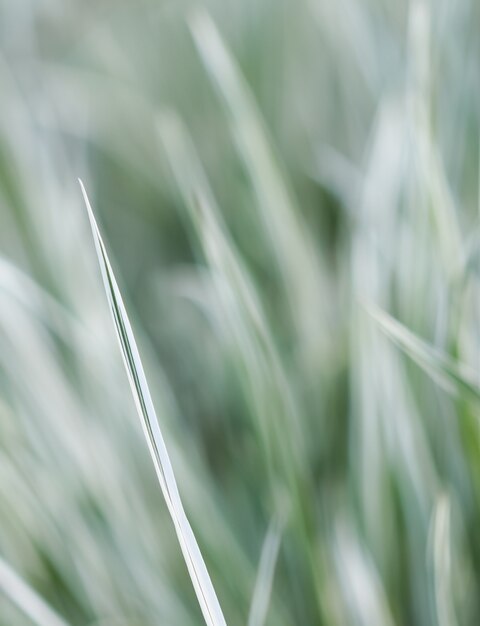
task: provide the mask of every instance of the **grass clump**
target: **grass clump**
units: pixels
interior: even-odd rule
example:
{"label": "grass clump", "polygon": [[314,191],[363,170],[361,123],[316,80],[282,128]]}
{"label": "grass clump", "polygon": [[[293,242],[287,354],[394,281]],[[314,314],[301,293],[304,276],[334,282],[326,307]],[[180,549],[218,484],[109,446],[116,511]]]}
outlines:
{"label": "grass clump", "polygon": [[[4,5],[0,22],[0,481],[0,622],[23,625],[130,626],[221,624],[258,626],[375,624],[433,626],[478,623],[479,605],[480,437],[478,417],[480,379],[479,186],[478,6],[473,0],[428,2],[285,2],[117,3],[107,0],[100,7],[53,1],[32,6]],[[76,180],[86,180],[110,247],[108,257],[85,193],[97,260]],[[99,277],[99,263],[114,324],[109,321]],[[120,344],[130,386],[126,386],[115,338]],[[137,407],[145,437],[131,415]]]}

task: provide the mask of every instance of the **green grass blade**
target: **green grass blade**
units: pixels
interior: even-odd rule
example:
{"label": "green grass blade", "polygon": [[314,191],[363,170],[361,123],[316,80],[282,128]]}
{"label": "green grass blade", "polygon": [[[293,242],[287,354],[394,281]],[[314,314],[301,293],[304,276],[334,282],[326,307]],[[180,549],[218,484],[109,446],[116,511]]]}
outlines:
{"label": "green grass blade", "polygon": [[166,114],[159,120],[158,129],[179,188],[190,214],[205,257],[214,276],[216,290],[223,317],[244,364],[244,384],[251,406],[255,424],[273,475],[286,477],[290,471],[303,472],[304,443],[300,432],[297,404],[271,333],[258,291],[246,266],[227,229],[207,178],[189,135],[179,119],[173,114]]}
{"label": "green grass blade", "polygon": [[181,501],[172,467],[158,421],[134,336],[117,283],[115,278],[86,193],[83,183],[79,181],[88,212],[96,249],[106,293],[135,403],[142,425],[162,491],[170,514],[172,518],[185,561],[206,623],[210,626],[227,626],[204,561],[192,530],[187,518]]}
{"label": "green grass blade", "polygon": [[369,626],[373,624],[385,626],[395,626],[396,622],[394,621],[385,588],[374,561],[368,551],[367,547],[358,536],[347,520],[339,518],[335,526],[332,544],[334,564],[333,576],[338,578],[339,588],[345,600],[346,613],[341,624],[347,623],[362,626]]}
{"label": "green grass blade", "polygon": [[5,560],[0,557],[0,592],[4,593],[32,622],[38,626],[69,626],[67,622],[62,618],[17,574]]}
{"label": "green grass blade", "polygon": [[438,499],[432,516],[431,529],[431,542],[430,557],[433,569],[434,591],[437,616],[439,626],[457,626],[457,622],[452,595],[452,569],[451,565],[452,555],[450,530],[451,510],[450,500],[446,494],[441,494]]}
{"label": "green grass blade", "polygon": [[376,321],[383,332],[414,361],[433,378],[449,391],[467,396],[477,404],[480,404],[480,387],[477,381],[479,375],[463,364],[458,364],[452,359],[417,336],[411,331],[384,311],[370,304],[365,306],[369,313]]}
{"label": "green grass blade", "polygon": [[270,601],[276,565],[280,548],[282,533],[282,521],[275,515],[270,524],[262,548],[257,576],[251,604],[248,622],[248,626],[263,626],[266,620]]}
{"label": "green grass blade", "polygon": [[[288,496],[297,504],[313,488],[306,465],[306,442],[301,427],[302,420],[297,396],[286,371],[262,305],[260,295],[239,251],[235,245],[223,220],[212,190],[189,135],[176,115],[168,114],[159,118],[158,129],[180,191],[191,215],[193,224],[215,282],[215,289],[222,315],[237,351],[243,385],[266,464],[270,493],[275,501],[287,489]],[[314,557],[306,541],[304,556],[312,569],[315,593],[322,594],[321,563]],[[304,507],[296,506],[298,529],[303,539],[308,536],[309,528],[307,517],[312,514],[308,507],[312,500],[306,498],[308,502]],[[284,507],[280,501],[274,506]],[[323,603],[318,599],[319,607]]]}
{"label": "green grass blade", "polygon": [[326,277],[319,253],[297,207],[278,162],[261,115],[249,87],[214,23],[206,12],[198,10],[190,16],[189,24],[193,39],[201,60],[224,104],[233,134],[257,200],[258,209],[264,230],[280,271],[294,326],[302,343],[301,350],[310,365],[328,344],[328,333],[317,333],[318,325],[325,326],[328,312],[328,304],[324,298]]}

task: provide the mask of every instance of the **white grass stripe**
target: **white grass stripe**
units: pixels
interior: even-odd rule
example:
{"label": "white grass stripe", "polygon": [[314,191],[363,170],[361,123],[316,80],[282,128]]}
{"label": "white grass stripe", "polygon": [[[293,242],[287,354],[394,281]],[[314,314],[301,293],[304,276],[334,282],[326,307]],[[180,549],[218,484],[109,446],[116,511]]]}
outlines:
{"label": "white grass stripe", "polygon": [[435,594],[435,599],[438,622],[439,626],[457,626],[458,623],[455,614],[452,593],[452,579],[451,546],[450,528],[451,510],[450,500],[446,494],[442,494],[437,500],[432,520],[431,532],[433,533],[433,570]]}
{"label": "white grass stripe", "polygon": [[365,309],[378,324],[381,330],[414,361],[449,392],[456,393],[462,392],[472,400],[477,407],[480,403],[480,387],[477,382],[478,372],[463,363],[456,363],[451,357],[425,342],[402,324],[387,313],[371,303],[362,302]]}
{"label": "white grass stripe", "polygon": [[208,626],[227,626],[204,561],[182,504],[170,460],[160,428],[131,326],[102,240],[83,183],[79,180],[89,217],[103,280],[115,327],[132,392],[162,491],[175,528],[182,551],[204,618]]}
{"label": "white grass stripe", "polygon": [[276,565],[281,541],[282,531],[282,524],[277,517],[274,517],[270,523],[262,548],[257,577],[253,594],[248,621],[248,626],[263,626],[267,617]]}
{"label": "white grass stripe", "polygon": [[4,593],[32,622],[38,626],[69,626],[69,624],[56,613],[10,566],[5,560],[0,557],[0,591]]}

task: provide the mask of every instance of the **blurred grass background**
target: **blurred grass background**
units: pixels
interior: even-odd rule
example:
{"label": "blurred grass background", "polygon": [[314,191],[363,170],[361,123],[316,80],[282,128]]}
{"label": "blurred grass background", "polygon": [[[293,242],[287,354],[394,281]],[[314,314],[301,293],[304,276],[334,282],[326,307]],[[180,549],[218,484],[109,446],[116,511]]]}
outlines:
{"label": "blurred grass background", "polygon": [[202,619],[138,424],[108,312],[77,178],[85,180],[134,326],[182,497],[229,625],[477,625],[480,612],[480,430],[480,288],[479,219],[480,5],[474,0],[387,2],[383,0],[212,0],[200,3],[152,1],[0,0],[0,530],[0,624],[51,624],[12,580],[13,570],[72,626],[197,625]]}

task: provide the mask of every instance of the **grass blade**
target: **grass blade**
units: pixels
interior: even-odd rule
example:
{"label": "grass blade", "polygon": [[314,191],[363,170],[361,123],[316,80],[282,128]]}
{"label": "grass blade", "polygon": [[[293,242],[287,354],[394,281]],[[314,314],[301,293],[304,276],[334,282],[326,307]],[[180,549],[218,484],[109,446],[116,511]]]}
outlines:
{"label": "grass blade", "polygon": [[224,223],[217,203],[193,144],[180,120],[173,114],[165,114],[159,121],[159,132],[180,191],[190,214],[205,257],[215,277],[215,283],[222,314],[244,363],[245,388],[252,404],[252,412],[267,459],[277,467],[273,475],[284,476],[283,468],[296,466],[298,470],[302,468],[303,444],[298,426],[298,409],[272,337],[257,289]]}
{"label": "grass blade", "polygon": [[201,60],[224,104],[239,152],[249,176],[257,201],[259,213],[266,235],[280,271],[294,326],[301,341],[301,350],[309,366],[316,362],[317,355],[328,346],[328,333],[317,333],[318,325],[325,326],[328,319],[328,304],[323,297],[326,278],[323,264],[309,231],[302,219],[278,162],[262,118],[248,85],[213,21],[205,11],[197,10],[190,15],[189,24],[193,39]]}
{"label": "grass blade", "polygon": [[4,593],[32,622],[38,626],[69,626],[67,622],[62,618],[17,574],[5,560],[0,557],[0,591]]}
{"label": "grass blade", "polygon": [[248,621],[248,626],[263,626],[266,619],[271,595],[276,564],[280,547],[282,532],[282,521],[275,515],[270,524],[262,548],[257,576]]}
{"label": "grass blade", "polygon": [[435,602],[439,626],[457,626],[452,593],[452,576],[450,522],[451,518],[451,505],[447,494],[442,494],[437,501],[432,518],[431,527],[431,552],[430,556],[433,568]]}
{"label": "grass blade", "polygon": [[384,584],[376,568],[376,564],[369,553],[368,548],[359,538],[355,530],[348,521],[340,518],[336,524],[334,531],[332,547],[335,568],[334,572],[339,582],[339,588],[345,600],[346,613],[343,620],[337,623],[347,623],[362,626],[378,625],[387,626],[395,626]]}
{"label": "grass blade", "polygon": [[181,501],[172,467],[158,421],[134,336],[117,283],[115,278],[86,193],[83,183],[79,181],[89,217],[96,249],[106,293],[135,403],[142,425],[162,491],[170,514],[172,518],[185,561],[206,623],[210,626],[227,626],[204,561],[192,530],[187,518]]}
{"label": "grass blade", "polygon": [[424,341],[384,311],[370,304],[365,307],[379,325],[382,331],[415,362],[446,389],[455,393],[462,392],[476,403],[480,405],[480,387],[475,378],[475,372],[463,365],[457,363],[448,356]]}

